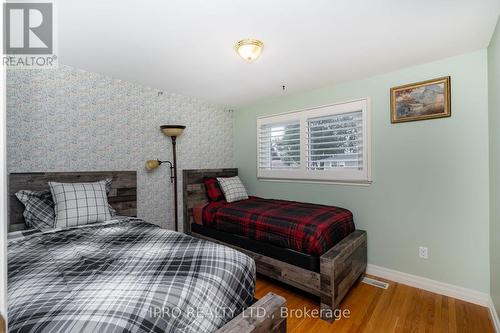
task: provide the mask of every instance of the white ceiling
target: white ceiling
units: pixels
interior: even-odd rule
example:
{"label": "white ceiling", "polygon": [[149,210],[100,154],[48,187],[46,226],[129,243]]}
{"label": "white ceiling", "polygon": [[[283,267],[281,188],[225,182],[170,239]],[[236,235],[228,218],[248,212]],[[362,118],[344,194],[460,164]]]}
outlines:
{"label": "white ceiling", "polygon": [[[368,76],[467,52],[487,47],[500,12],[500,0],[273,0],[163,0],[57,0],[60,63],[139,83],[164,90],[236,107],[270,97],[297,92]],[[265,43],[263,54],[256,62],[249,64],[238,57],[232,46],[242,38],[259,38]],[[282,84],[287,86],[286,92],[282,92]]]}

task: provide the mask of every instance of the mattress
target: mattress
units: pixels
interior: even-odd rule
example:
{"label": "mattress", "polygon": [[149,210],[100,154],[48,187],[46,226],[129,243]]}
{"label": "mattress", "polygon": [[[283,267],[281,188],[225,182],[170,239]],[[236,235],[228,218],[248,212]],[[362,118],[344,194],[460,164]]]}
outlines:
{"label": "mattress", "polygon": [[253,302],[256,274],[254,261],[249,257],[228,247],[205,241],[161,228],[138,219],[127,218],[98,224],[41,232],[30,231],[16,234],[8,243],[8,296],[9,332],[212,332],[221,327]]}
{"label": "mattress", "polygon": [[344,238],[355,230],[353,215],[350,211],[344,208],[283,200],[265,199],[257,197],[251,197],[247,200],[243,200],[231,203],[224,201],[211,202],[203,207],[201,224],[206,227],[264,242],[277,246],[290,249],[307,254],[320,256]]}

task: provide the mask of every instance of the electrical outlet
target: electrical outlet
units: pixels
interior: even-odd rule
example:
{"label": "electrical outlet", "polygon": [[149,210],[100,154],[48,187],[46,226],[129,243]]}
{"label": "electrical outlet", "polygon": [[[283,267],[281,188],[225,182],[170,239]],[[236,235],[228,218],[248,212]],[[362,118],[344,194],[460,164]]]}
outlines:
{"label": "electrical outlet", "polygon": [[423,259],[428,259],[428,248],[426,247],[420,246],[419,249],[419,257]]}

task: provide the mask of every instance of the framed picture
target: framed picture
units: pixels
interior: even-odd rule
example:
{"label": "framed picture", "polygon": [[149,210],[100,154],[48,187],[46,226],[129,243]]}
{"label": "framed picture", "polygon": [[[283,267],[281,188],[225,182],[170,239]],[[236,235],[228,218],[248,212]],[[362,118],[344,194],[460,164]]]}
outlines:
{"label": "framed picture", "polygon": [[447,117],[451,116],[450,76],[430,80],[391,88],[391,123],[396,123]]}

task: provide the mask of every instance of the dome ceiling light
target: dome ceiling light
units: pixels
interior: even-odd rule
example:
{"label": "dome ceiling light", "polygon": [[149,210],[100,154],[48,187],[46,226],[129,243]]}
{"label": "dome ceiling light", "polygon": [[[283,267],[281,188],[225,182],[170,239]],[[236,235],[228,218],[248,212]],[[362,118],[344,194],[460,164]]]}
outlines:
{"label": "dome ceiling light", "polygon": [[263,48],[263,42],[259,40],[253,39],[245,39],[239,41],[235,46],[236,51],[239,55],[242,58],[246,61],[250,63],[254,61],[259,57],[262,52]]}

